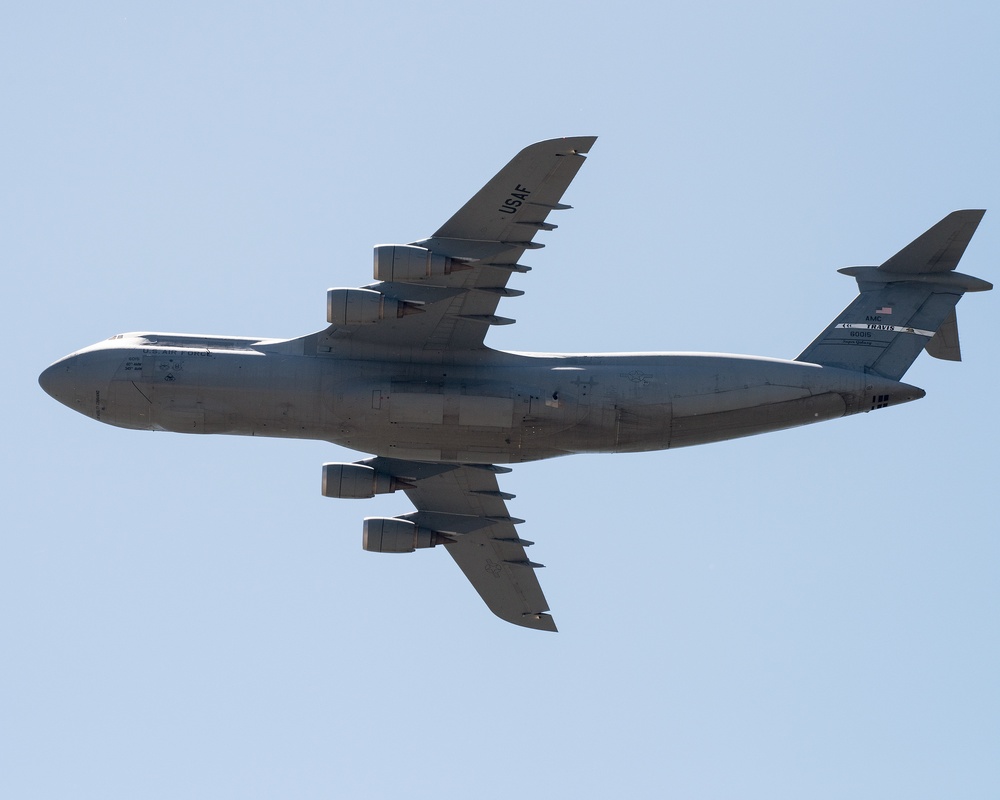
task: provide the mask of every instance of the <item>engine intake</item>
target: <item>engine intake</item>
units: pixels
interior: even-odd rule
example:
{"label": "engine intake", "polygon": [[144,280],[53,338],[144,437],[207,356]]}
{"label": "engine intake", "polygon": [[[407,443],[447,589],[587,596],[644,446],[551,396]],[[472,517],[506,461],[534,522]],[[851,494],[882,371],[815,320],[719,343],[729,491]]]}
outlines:
{"label": "engine intake", "polygon": [[363,528],[363,547],[366,551],[388,553],[409,553],[419,548],[429,548],[441,544],[453,543],[455,540],[430,529],[419,526],[407,520],[396,518],[369,517],[364,519]]}
{"label": "engine intake", "polygon": [[346,499],[365,499],[373,497],[377,494],[391,493],[403,488],[408,488],[410,484],[364,464],[348,463],[327,463],[322,466],[322,494],[326,497]]}
{"label": "engine intake", "polygon": [[472,265],[455,259],[437,254],[426,248],[412,245],[379,245],[374,248],[374,276],[376,280],[397,282],[416,281],[450,274],[455,271],[472,269]]}

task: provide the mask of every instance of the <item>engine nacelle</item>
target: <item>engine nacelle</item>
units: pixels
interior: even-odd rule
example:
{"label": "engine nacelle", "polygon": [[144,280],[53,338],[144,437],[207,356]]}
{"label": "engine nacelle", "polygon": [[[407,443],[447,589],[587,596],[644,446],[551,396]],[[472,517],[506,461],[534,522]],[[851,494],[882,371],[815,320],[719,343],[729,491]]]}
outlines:
{"label": "engine nacelle", "polygon": [[471,264],[434,253],[426,248],[412,245],[379,245],[374,248],[374,276],[377,281],[415,281],[450,274],[454,271],[472,269]]}
{"label": "engine nacelle", "polygon": [[327,319],[329,323],[342,326],[354,326],[375,323],[383,319],[404,316],[400,309],[403,304],[376,291],[367,289],[355,289],[333,288],[327,292]]}
{"label": "engine nacelle", "polygon": [[439,544],[454,543],[453,539],[404,519],[396,518],[366,517],[363,524],[363,548],[368,551],[387,553],[409,553],[416,549],[433,547]]}
{"label": "engine nacelle", "polygon": [[348,463],[327,463],[322,466],[322,494],[327,497],[346,499],[364,499],[373,497],[377,494],[391,493],[408,485],[394,477],[364,464]]}

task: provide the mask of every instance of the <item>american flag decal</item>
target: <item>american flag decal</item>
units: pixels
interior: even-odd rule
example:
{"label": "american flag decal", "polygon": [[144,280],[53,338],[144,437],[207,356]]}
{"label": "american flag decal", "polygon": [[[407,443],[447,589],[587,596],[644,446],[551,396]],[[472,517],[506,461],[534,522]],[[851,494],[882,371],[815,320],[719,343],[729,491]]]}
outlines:
{"label": "american flag decal", "polygon": [[884,307],[873,312],[876,314],[883,315],[892,315],[892,307]]}

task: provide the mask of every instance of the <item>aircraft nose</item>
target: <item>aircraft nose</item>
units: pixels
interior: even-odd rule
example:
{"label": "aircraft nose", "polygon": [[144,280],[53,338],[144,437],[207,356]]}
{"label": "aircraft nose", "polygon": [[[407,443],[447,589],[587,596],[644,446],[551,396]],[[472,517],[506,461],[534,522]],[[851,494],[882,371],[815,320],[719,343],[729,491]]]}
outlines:
{"label": "aircraft nose", "polygon": [[51,365],[42,372],[38,379],[39,384],[46,393],[58,401],[66,405],[74,405],[75,383],[71,359],[64,359]]}
{"label": "aircraft nose", "polygon": [[84,414],[99,419],[107,403],[109,386],[121,356],[99,350],[78,352],[61,359],[43,371],[38,378],[39,384],[44,391],[59,402]]}

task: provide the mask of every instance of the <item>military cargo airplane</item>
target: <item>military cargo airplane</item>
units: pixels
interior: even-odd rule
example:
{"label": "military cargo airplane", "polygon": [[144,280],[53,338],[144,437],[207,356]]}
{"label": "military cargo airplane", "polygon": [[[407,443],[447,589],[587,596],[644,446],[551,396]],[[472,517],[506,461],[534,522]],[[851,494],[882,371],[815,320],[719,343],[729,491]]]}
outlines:
{"label": "military cargo airplane", "polygon": [[501,299],[524,293],[507,285],[510,277],[530,271],[521,261],[524,251],[542,248],[535,235],[558,227],[548,222],[549,213],[570,208],[561,199],[595,141],[595,136],[542,141],[524,149],[428,239],[374,248],[374,282],[361,288],[332,288],[327,293],[327,328],[291,340],[163,333],[123,333],[64,357],[42,372],[38,382],[54,399],[101,422],[132,429],[318,439],[374,455],[353,463],[327,463],[322,466],[322,493],[329,498],[366,498],[400,490],[414,503],[414,513],[363,519],[363,548],[374,552],[403,553],[442,545],[496,616],[520,626],[556,631],[527,548],[497,480],[510,464],[576,453],[650,451],[726,440],[880,409],[924,397],[925,392],[899,380],[922,350],[939,359],[961,360],[955,306],[964,293],[992,289],[988,282],[954,271],[985,212],[967,209],[951,213],[880,266],[852,266],[839,271],[857,279],[860,295],[793,360],[709,353],[540,354],[497,351],[483,344],[490,327],[514,322],[495,313]]}

